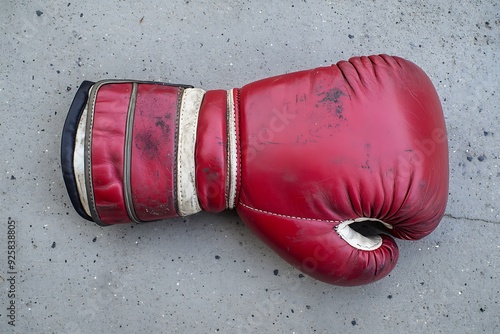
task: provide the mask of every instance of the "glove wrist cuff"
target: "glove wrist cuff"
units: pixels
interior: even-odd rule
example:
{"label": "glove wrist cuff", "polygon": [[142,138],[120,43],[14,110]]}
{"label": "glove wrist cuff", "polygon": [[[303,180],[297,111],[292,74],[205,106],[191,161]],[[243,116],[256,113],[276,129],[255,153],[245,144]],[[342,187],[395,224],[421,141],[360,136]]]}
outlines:
{"label": "glove wrist cuff", "polygon": [[83,217],[102,225],[121,223],[151,221],[195,213],[201,210],[198,203],[194,177],[197,119],[204,92],[189,86],[147,82],[108,80],[95,83],[84,83],[78,92],[79,100],[74,100],[64,128],[62,143],[63,174],[74,206]]}
{"label": "glove wrist cuff", "polygon": [[199,203],[202,209],[211,212],[218,212],[228,209],[233,209],[237,205],[239,192],[241,161],[240,162],[239,113],[238,103],[239,99],[239,89],[232,89],[227,91],[221,90],[208,91],[205,95],[201,106],[197,130],[196,151],[196,185]]}

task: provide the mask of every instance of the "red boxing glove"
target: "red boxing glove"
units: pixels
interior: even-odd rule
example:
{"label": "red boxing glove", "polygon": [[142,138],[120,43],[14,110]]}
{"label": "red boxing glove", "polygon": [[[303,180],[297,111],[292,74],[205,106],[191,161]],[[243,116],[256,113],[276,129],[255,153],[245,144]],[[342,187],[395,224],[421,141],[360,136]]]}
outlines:
{"label": "red boxing glove", "polygon": [[193,214],[202,210],[214,212],[235,208],[245,223],[274,250],[291,264],[315,278],[335,285],[356,285],[370,283],[386,276],[395,266],[399,250],[392,237],[415,240],[424,237],[435,229],[444,213],[448,191],[448,152],[445,122],[437,94],[430,80],[418,66],[401,58],[381,55],[355,58],[326,67],[283,75],[254,82],[239,89],[207,91],[187,86],[128,81],[84,82],[75,97],[64,127],[62,143],[62,167],[66,185],[75,209],[84,217],[103,225],[119,223],[152,221]]}

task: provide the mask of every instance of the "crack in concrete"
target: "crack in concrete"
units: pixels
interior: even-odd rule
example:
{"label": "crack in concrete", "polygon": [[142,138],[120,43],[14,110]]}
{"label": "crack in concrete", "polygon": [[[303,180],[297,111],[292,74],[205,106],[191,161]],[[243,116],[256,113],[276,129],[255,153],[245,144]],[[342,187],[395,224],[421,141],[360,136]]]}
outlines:
{"label": "crack in concrete", "polygon": [[491,224],[500,224],[500,221],[496,221],[479,218],[472,218],[464,216],[456,216],[447,213],[443,216],[449,218],[456,220],[464,220],[473,221]]}

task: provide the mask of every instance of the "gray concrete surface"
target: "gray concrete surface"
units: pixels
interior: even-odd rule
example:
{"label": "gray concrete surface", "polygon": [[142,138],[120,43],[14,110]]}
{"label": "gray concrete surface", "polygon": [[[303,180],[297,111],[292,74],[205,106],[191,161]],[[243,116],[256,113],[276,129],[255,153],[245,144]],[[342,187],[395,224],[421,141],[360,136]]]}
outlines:
{"label": "gray concrete surface", "polygon": [[[498,1],[394,1],[157,1],[105,1],[93,2],[0,0],[0,149],[1,153],[0,242],[0,333],[481,333],[500,333],[500,198],[499,193],[500,171],[499,67],[500,5]],[[441,97],[447,121],[450,150],[450,195],[446,215],[436,232],[419,242],[398,242],[402,253],[397,267],[388,278],[370,285],[352,288],[334,287],[303,276],[273,253],[247,229],[234,212],[207,214],[146,225],[103,228],[81,220],[71,207],[60,173],[59,149],[62,126],[73,95],[82,79],[131,78],[194,84],[207,89],[239,86],[259,78],[337,62],[351,56],[380,53],[399,55],[416,62],[430,75]],[[9,223],[15,220],[16,254],[13,276],[8,264]],[[15,327],[9,325],[9,301],[15,300]],[[15,299],[8,297],[14,275]]]}

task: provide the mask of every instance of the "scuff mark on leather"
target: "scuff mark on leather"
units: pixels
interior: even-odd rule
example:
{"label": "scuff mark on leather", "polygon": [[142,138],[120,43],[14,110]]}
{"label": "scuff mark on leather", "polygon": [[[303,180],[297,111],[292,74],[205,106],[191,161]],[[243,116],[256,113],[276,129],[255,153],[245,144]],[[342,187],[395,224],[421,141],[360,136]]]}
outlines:
{"label": "scuff mark on leather", "polygon": [[346,96],[346,94],[341,90],[337,88],[332,88],[332,89],[326,92],[319,94],[320,96],[322,95],[326,95],[323,99],[318,102],[326,103],[324,102],[330,102],[339,103],[339,98],[342,96]]}
{"label": "scuff mark on leather", "polygon": [[136,135],[134,140],[136,148],[142,152],[147,158],[152,159],[158,156],[158,144],[153,138],[151,133],[140,133]]}
{"label": "scuff mark on leather", "polygon": [[328,113],[332,113],[332,111],[335,111],[335,115],[341,120],[345,120],[345,116],[343,115],[344,107],[342,101],[341,103],[341,98],[348,95],[338,88],[333,88],[328,91],[319,93],[318,96],[323,98],[317,102],[319,103],[326,104]]}

